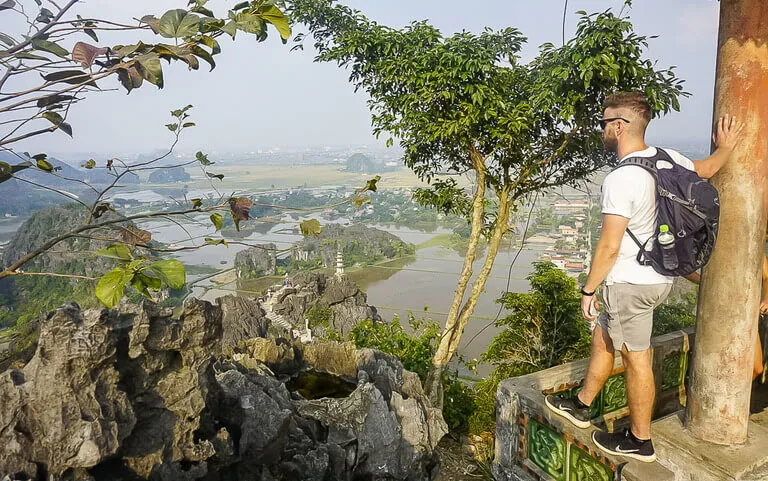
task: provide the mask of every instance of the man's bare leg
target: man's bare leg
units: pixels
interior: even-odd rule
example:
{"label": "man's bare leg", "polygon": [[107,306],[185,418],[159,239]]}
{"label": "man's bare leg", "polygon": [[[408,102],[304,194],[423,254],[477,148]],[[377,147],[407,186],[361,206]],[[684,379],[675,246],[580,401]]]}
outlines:
{"label": "man's bare leg", "polygon": [[613,370],[614,360],[614,347],[611,339],[606,330],[597,324],[592,333],[591,351],[588,369],[583,386],[578,395],[579,400],[586,405],[590,405],[598,394]]}
{"label": "man's bare leg", "polygon": [[621,352],[624,363],[632,433],[641,440],[650,439],[650,429],[655,397],[655,388],[654,377],[652,369],[650,349],[642,351],[628,351],[624,345]]}

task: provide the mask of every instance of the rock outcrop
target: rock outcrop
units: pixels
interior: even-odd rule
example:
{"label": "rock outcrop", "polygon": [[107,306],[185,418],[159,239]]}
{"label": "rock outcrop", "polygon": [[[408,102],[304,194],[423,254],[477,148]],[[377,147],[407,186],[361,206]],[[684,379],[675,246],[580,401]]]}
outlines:
{"label": "rock outcrop", "polygon": [[[224,320],[239,308],[233,300],[218,301],[221,307],[193,299],[187,302],[179,318],[149,302],[140,306],[121,304],[118,309],[81,311],[75,303],[63,307],[42,320],[37,351],[27,366],[0,373],[0,478],[62,480],[140,479],[167,480],[431,480],[438,469],[434,449],[446,430],[440,411],[431,407],[415,374],[405,371],[397,360],[382,353],[341,344],[295,345],[284,340],[240,339],[247,333],[262,333],[258,314],[250,327]],[[323,383],[334,386],[323,391],[315,387]],[[225,337],[227,324],[238,326]],[[270,366],[281,373],[278,380]]]}
{"label": "rock outcrop", "polygon": [[291,286],[281,290],[272,309],[276,313],[288,319],[296,325],[303,326],[305,318],[313,308],[324,309],[330,309],[331,314],[328,326],[343,337],[347,336],[353,327],[361,320],[365,319],[380,320],[376,308],[367,304],[367,295],[351,280],[345,276],[327,275],[315,272],[302,272],[291,278]]}
{"label": "rock outcrop", "polygon": [[264,244],[259,247],[251,247],[236,254],[234,264],[239,279],[252,279],[276,274],[277,264],[276,256],[277,246],[273,243],[268,244]]}
{"label": "rock outcrop", "polygon": [[297,245],[297,251],[309,261],[320,260],[322,265],[328,268],[335,268],[338,250],[342,248],[345,265],[354,265],[358,263],[371,263],[415,253],[415,246],[404,242],[398,237],[388,232],[361,224],[355,224],[347,227],[336,224],[323,225],[320,235],[314,236],[308,236]]}

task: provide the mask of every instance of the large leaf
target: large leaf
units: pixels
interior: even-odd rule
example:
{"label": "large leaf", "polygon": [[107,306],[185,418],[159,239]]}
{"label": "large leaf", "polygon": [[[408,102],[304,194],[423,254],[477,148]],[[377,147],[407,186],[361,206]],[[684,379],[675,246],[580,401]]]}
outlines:
{"label": "large leaf", "polygon": [[129,93],[136,88],[140,88],[143,83],[143,77],[140,75],[135,67],[131,66],[132,67],[118,69],[118,78],[121,83],[126,89]]}
{"label": "large leaf", "polygon": [[43,108],[63,102],[69,101],[70,100],[74,100],[76,97],[69,95],[63,95],[55,94],[50,96],[42,98],[37,101],[37,108]]}
{"label": "large leaf", "polygon": [[93,64],[96,58],[107,53],[109,49],[105,48],[101,48],[82,42],[77,42],[73,48],[72,53],[72,61],[80,62],[83,68],[90,68]]}
{"label": "large leaf", "polygon": [[264,37],[266,30],[266,25],[260,16],[249,12],[241,12],[236,15],[234,20],[238,29],[251,34],[256,34],[257,36]]}
{"label": "large leaf", "polygon": [[69,54],[67,50],[55,43],[47,40],[37,39],[33,39],[31,42],[32,47],[37,50],[44,51],[48,52],[63,58],[67,58]]}
{"label": "large leaf", "polygon": [[223,218],[221,214],[217,213],[213,213],[210,217],[211,222],[213,223],[216,228],[216,232],[222,229],[223,225]]}
{"label": "large leaf", "polygon": [[234,219],[238,221],[249,220],[250,209],[254,206],[252,201],[246,197],[240,197],[238,198],[233,198],[229,200],[231,212]]}
{"label": "large leaf", "polygon": [[63,121],[63,117],[58,113],[53,111],[50,111],[43,113],[42,117],[54,124],[54,125],[59,126]]}
{"label": "large leaf", "polygon": [[200,151],[196,153],[196,158],[200,163],[203,166],[207,166],[215,164],[215,162],[210,161],[208,158],[207,154],[204,154]]}
{"label": "large leaf", "polygon": [[16,3],[14,0],[7,0],[1,3],[0,4],[0,11],[11,9],[15,7]]}
{"label": "large leaf", "polygon": [[46,172],[51,172],[54,170],[54,166],[49,162],[46,160],[42,159],[38,159],[37,161],[36,159],[36,164],[39,169]]}
{"label": "large leaf", "polygon": [[151,273],[162,280],[163,284],[172,289],[182,289],[186,282],[185,266],[180,261],[173,259],[169,260],[164,260],[153,263],[146,269]]}
{"label": "large leaf", "polygon": [[95,87],[97,86],[88,73],[78,70],[67,70],[50,73],[42,77],[49,82],[61,82],[74,85],[79,85],[81,84]]}
{"label": "large leaf", "polygon": [[95,253],[98,256],[114,259],[122,261],[129,261],[133,259],[130,249],[126,245],[120,244],[115,244],[100,250]]}
{"label": "large leaf", "polygon": [[233,40],[235,39],[237,31],[237,23],[233,20],[221,27],[221,30],[231,36]]}
{"label": "large leaf", "polygon": [[227,244],[226,240],[222,239],[205,238],[206,245],[223,245],[227,247],[228,247],[228,242]]}
{"label": "large leaf", "polygon": [[136,65],[135,63],[136,70],[142,78],[155,85],[159,88],[163,88],[164,85],[162,68],[159,56],[155,54],[145,54],[136,58]]}
{"label": "large leaf", "polygon": [[211,71],[215,69],[216,65],[215,61],[213,58],[212,54],[207,51],[199,46],[195,45],[191,47],[191,51],[197,56],[206,61],[210,66]]}
{"label": "large leaf", "polygon": [[60,130],[65,133],[71,137],[73,137],[73,130],[70,124],[66,122],[63,122],[58,125],[59,129]]}
{"label": "large leaf", "polygon": [[159,32],[160,20],[152,15],[146,15],[140,19],[140,22],[149,25],[153,32],[156,34]]}
{"label": "large leaf", "polygon": [[10,36],[1,32],[0,33],[0,42],[2,42],[9,46],[9,47],[15,45],[16,41]]}
{"label": "large leaf", "polygon": [[160,19],[158,29],[158,33],[162,36],[168,38],[180,38],[194,36],[200,31],[200,25],[201,19],[198,15],[192,14],[182,9],[177,9],[166,12]]}
{"label": "large leaf", "polygon": [[287,19],[283,13],[275,5],[271,5],[260,11],[259,12],[262,18],[273,25],[278,31],[283,40],[288,40],[291,35],[291,29]]}
{"label": "large leaf", "polygon": [[300,223],[300,227],[301,231],[304,236],[315,235],[319,235],[322,229],[320,222],[316,219],[312,219],[310,220],[304,221]]}
{"label": "large leaf", "polygon": [[125,287],[132,281],[133,274],[121,268],[115,268],[101,278],[97,284],[95,294],[101,303],[109,308],[114,307],[120,300],[123,296]]}

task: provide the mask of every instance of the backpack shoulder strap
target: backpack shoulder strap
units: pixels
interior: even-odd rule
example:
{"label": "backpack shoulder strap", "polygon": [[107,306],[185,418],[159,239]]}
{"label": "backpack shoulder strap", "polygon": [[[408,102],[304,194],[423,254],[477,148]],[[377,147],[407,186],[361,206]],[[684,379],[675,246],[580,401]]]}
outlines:
{"label": "backpack shoulder strap", "polygon": [[623,167],[630,166],[637,166],[642,168],[650,173],[654,175],[657,173],[656,162],[656,156],[652,157],[631,157],[624,160],[617,166],[613,169],[616,170]]}

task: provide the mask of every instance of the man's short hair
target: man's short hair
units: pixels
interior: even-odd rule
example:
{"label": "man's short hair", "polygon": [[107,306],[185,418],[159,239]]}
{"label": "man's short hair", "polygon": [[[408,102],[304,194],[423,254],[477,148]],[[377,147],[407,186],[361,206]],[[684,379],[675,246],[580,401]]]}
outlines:
{"label": "man's short hair", "polygon": [[644,93],[637,91],[632,92],[617,92],[607,97],[603,104],[603,109],[612,108],[626,108],[635,112],[643,120],[646,125],[651,121],[653,114],[652,109]]}

